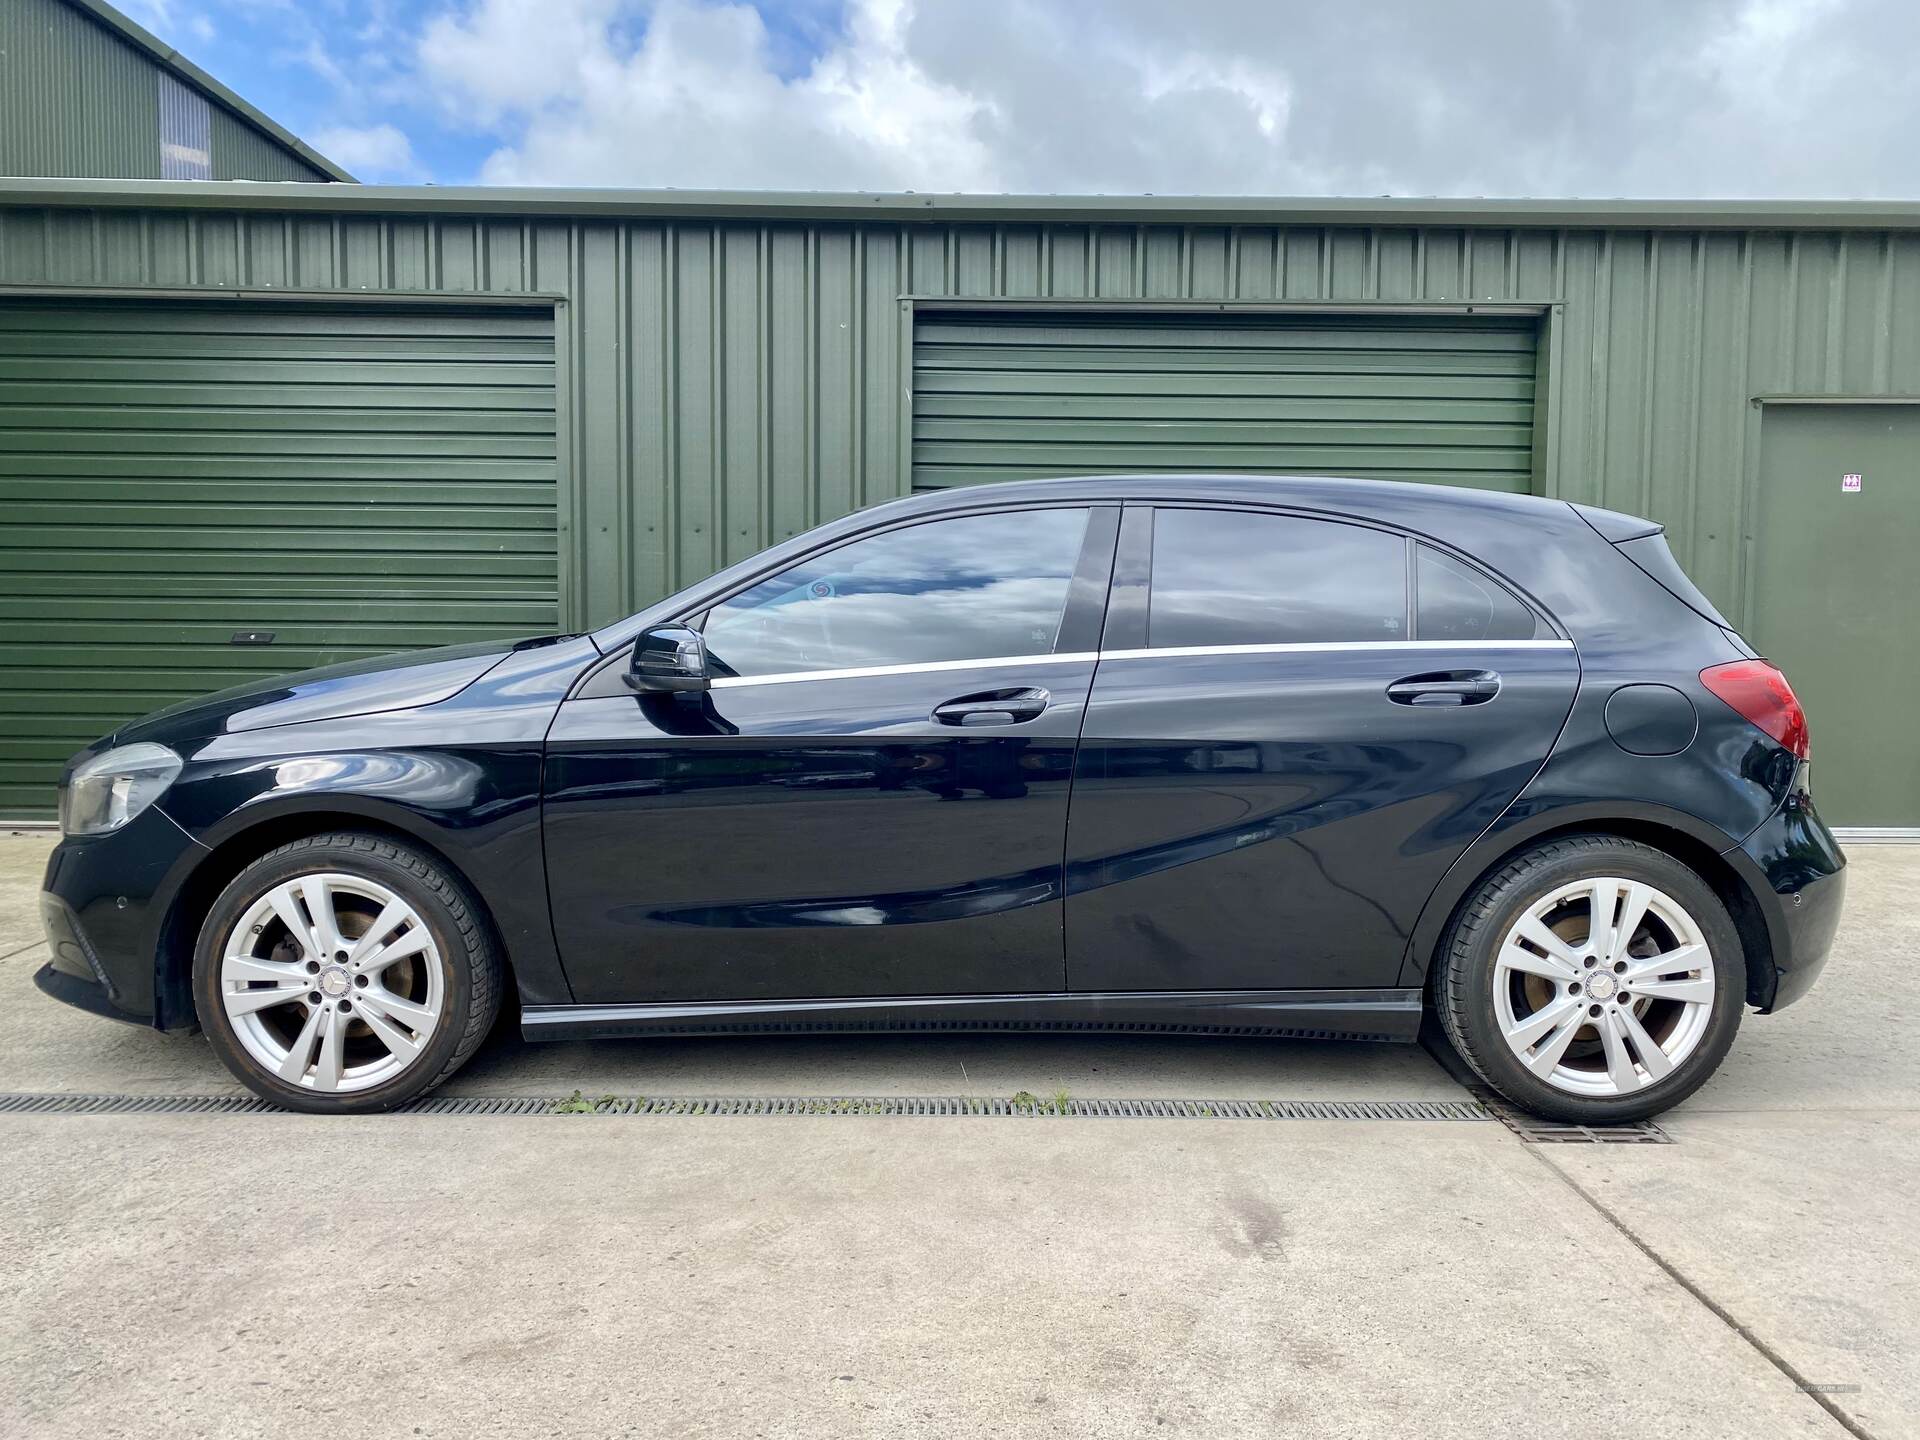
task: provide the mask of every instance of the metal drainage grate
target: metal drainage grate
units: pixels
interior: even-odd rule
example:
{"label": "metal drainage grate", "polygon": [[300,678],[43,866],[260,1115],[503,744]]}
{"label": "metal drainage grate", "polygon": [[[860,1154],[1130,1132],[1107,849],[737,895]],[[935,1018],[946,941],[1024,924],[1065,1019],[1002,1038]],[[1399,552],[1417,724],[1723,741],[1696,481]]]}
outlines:
{"label": "metal drainage grate", "polygon": [[[430,1097],[399,1108],[398,1114],[475,1116],[586,1115],[711,1117],[823,1117],[850,1116],[1156,1119],[1485,1121],[1494,1117],[1488,1108],[1473,1100],[1272,1100],[1086,1099],[1039,1097],[990,1098],[961,1096],[860,1097],[856,1096],[701,1097],[585,1096],[577,1092],[568,1097]],[[0,1094],[0,1114],[77,1115],[284,1114],[272,1103],[250,1096],[200,1096],[69,1094]]]}
{"label": "metal drainage grate", "polygon": [[278,1108],[258,1098],[237,1096],[102,1095],[98,1094],[0,1094],[0,1113],[77,1115],[92,1114],[224,1114],[277,1113]]}
{"label": "metal drainage grate", "polygon": [[1592,1126],[1557,1122],[1535,1117],[1499,1104],[1489,1106],[1490,1112],[1524,1141],[1531,1144],[1588,1143],[1611,1144],[1673,1144],[1673,1138],[1655,1123],[1647,1121],[1611,1126]]}

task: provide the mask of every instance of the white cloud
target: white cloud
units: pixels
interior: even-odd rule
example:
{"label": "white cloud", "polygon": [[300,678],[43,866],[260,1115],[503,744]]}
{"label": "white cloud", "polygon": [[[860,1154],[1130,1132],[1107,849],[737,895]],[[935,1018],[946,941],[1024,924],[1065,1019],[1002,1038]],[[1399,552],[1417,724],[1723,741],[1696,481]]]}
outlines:
{"label": "white cloud", "polygon": [[925,187],[972,188],[993,184],[995,170],[971,123],[981,103],[929,79],[906,50],[903,0],[858,0],[849,14],[846,37],[797,78],[780,75],[764,20],[753,5],[664,0],[648,13],[637,40],[628,41],[614,0],[569,0],[538,12],[516,0],[484,0],[463,13],[436,18],[419,46],[422,71],[449,114],[505,126],[517,137],[487,158],[481,177],[493,183],[783,187]]}
{"label": "white cloud", "polygon": [[429,21],[419,42],[420,64],[451,113],[492,125],[507,116],[534,114],[570,98],[588,68],[611,60],[609,25],[619,11],[617,0],[544,0],[544,4],[516,0],[483,0],[460,11],[442,14]]}
{"label": "white cloud", "polygon": [[1920,87],[1909,84],[1904,57],[1920,52],[1920,7],[1909,0],[1479,0],[1288,4],[1265,0],[853,0],[796,71],[762,19],[769,0],[462,0],[417,31],[419,82],[447,124],[497,138],[478,175],[495,183],[914,190],[1409,194],[1896,195],[1920,193]]}
{"label": "white cloud", "polygon": [[367,127],[335,127],[316,132],[310,139],[317,150],[363,180],[398,182],[420,178],[421,173],[407,136],[392,124],[381,123]]}

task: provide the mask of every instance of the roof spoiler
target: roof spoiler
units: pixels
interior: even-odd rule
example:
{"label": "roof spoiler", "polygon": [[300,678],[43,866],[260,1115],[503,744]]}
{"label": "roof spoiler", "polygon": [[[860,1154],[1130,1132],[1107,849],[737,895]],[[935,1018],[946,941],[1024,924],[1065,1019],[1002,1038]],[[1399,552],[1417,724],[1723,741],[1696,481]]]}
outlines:
{"label": "roof spoiler", "polygon": [[1664,527],[1653,521],[1615,511],[1569,502],[1577,514],[1602,537],[1615,544],[1662,533]]}

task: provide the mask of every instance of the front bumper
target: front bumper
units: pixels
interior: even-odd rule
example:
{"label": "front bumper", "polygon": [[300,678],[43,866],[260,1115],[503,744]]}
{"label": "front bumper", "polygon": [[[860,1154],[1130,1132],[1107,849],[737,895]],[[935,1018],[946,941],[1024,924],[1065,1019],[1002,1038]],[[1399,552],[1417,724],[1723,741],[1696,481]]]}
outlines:
{"label": "front bumper", "polygon": [[1749,878],[1767,925],[1773,960],[1771,980],[1750,980],[1748,1000],[1764,1012],[1776,1011],[1806,994],[1826,964],[1840,918],[1845,890],[1845,857],[1833,835],[1819,817],[1806,790],[1797,786],[1772,816],[1727,857],[1753,870]]}
{"label": "front bumper", "polygon": [[42,886],[41,915],[53,959],[34,977],[41,991],[91,1011],[139,1023],[174,1028],[191,1022],[191,1014],[169,1014],[156,995],[156,964],[161,927],[182,878],[206,850],[155,805],[148,808],[122,829],[105,835],[63,839],[50,856]]}
{"label": "front bumper", "polygon": [[34,984],[44,994],[93,1014],[130,1024],[144,1026],[150,1023],[147,1018],[127,1013],[115,1005],[104,983],[89,977],[83,979],[49,961],[34,976]]}

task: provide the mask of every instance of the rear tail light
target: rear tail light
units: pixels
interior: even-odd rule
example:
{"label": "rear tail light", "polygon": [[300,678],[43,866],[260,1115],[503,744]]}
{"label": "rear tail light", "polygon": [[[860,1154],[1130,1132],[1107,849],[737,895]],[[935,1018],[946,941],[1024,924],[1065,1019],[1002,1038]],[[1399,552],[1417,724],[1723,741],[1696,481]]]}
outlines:
{"label": "rear tail light", "polygon": [[1809,733],[1804,711],[1782,671],[1766,661],[1755,659],[1716,665],[1699,672],[1702,683],[1722,701],[1803,761],[1809,759]]}

